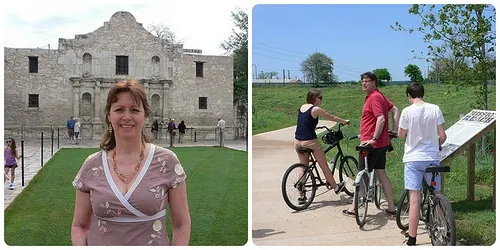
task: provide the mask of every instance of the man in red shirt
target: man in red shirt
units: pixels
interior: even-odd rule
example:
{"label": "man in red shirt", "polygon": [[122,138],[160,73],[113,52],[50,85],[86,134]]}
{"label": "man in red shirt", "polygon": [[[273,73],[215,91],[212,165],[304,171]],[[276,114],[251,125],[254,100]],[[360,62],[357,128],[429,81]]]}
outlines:
{"label": "man in red shirt", "polygon": [[[370,169],[374,169],[378,179],[380,180],[389,207],[385,211],[387,214],[396,215],[391,182],[387,176],[385,168],[386,162],[386,153],[387,149],[390,144],[388,123],[389,117],[388,113],[392,112],[392,127],[394,131],[398,128],[398,124],[399,120],[397,107],[391,102],[378,90],[377,79],[376,75],[371,72],[361,74],[362,88],[366,95],[362,111],[362,115],[360,129],[360,138],[362,146],[370,145],[375,149],[368,154],[368,163]],[[354,215],[354,199],[351,209],[344,209],[342,214],[350,215]],[[364,159],[360,156],[358,169],[361,170],[365,168]]]}

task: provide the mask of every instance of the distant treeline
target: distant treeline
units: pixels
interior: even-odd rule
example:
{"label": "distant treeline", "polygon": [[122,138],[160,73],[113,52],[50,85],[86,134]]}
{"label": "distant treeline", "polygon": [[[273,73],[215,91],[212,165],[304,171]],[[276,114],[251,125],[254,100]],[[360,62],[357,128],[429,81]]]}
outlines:
{"label": "distant treeline", "polygon": [[[326,82],[318,83],[269,83],[271,82],[265,83],[252,83],[252,86],[258,87],[263,86],[307,86],[326,87],[334,85],[359,85],[361,81],[343,81],[341,82],[332,82],[324,83]],[[381,84],[384,85],[406,85],[410,83],[412,81],[407,80],[405,81],[382,81]],[[440,82],[429,80],[424,80],[423,84],[442,84],[444,83]],[[494,80],[489,80],[488,83],[489,85],[494,84],[497,82]]]}

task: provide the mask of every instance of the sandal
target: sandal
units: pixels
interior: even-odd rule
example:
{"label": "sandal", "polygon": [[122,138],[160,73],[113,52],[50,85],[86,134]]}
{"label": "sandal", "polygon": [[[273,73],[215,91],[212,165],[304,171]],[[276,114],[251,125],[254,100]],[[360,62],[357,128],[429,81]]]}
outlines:
{"label": "sandal", "polygon": [[348,210],[350,209],[345,209],[341,212],[345,215],[348,216],[355,216],[355,212],[353,211]]}
{"label": "sandal", "polygon": [[389,211],[387,208],[385,211],[386,214],[394,216],[396,215],[396,210],[392,211]]}

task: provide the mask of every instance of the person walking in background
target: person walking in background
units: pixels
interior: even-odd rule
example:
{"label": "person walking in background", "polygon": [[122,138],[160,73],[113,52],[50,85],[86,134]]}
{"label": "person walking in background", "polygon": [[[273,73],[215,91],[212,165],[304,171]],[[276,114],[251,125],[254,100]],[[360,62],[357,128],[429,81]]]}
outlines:
{"label": "person walking in background", "polygon": [[[75,207],[71,231],[72,245],[109,245],[113,246],[126,245],[147,245],[151,246],[166,245],[180,246],[189,244],[191,228],[191,220],[188,205],[186,182],[186,174],[176,154],[170,150],[150,143],[151,139],[144,131],[144,123],[151,113],[144,86],[135,80],[124,80],[110,86],[104,112],[106,127],[100,145],[101,151],[89,155],[81,167],[72,183],[76,190]],[[167,214],[171,217],[166,219]]]}
{"label": "person walking in background", "polygon": [[167,126],[167,131],[170,137],[170,147],[172,147],[174,143],[175,139],[176,131],[177,128],[176,127],[175,121],[172,117],[171,119]]}
{"label": "person walking in background", "polygon": [[18,155],[16,144],[15,140],[12,138],[8,138],[6,142],[7,145],[4,150],[4,159],[5,163],[4,168],[5,172],[4,173],[4,184],[9,178],[8,173],[11,172],[9,189],[12,190],[14,189],[15,169],[16,168],[18,167],[17,162],[22,156],[23,155]]}
{"label": "person walking in background", "polygon": [[155,119],[152,125],[151,131],[153,135],[155,143],[156,141],[157,143],[158,138],[159,124],[157,119]]}
{"label": "person walking in background", "polygon": [[75,144],[79,144],[79,142],[78,141],[80,132],[81,124],[78,117],[76,117],[75,120],[74,128],[74,132]]}
{"label": "person walking in background", "polygon": [[74,126],[75,122],[72,115],[71,117],[70,115],[70,119],[67,121],[67,125],[69,140],[70,145],[74,140]]}
{"label": "person walking in background", "polygon": [[[405,140],[404,154],[403,158],[404,170],[404,177],[405,189],[409,189],[409,224],[408,237],[406,241],[406,245],[416,245],[417,230],[420,218],[421,190],[424,174],[427,182],[431,181],[432,173],[425,173],[425,169],[432,164],[439,165],[439,148],[445,142],[447,137],[445,132],[443,115],[438,105],[424,102],[424,86],[417,82],[412,82],[407,87],[406,94],[411,105],[402,110],[399,124],[398,137]],[[436,178],[436,191],[440,191],[440,178]]]}
{"label": "person walking in background", "polygon": [[[374,170],[377,177],[380,182],[388,204],[388,208],[384,212],[389,215],[396,215],[392,189],[392,184],[386,174],[386,152],[390,145],[389,130],[389,117],[388,113],[392,112],[392,127],[395,131],[398,127],[398,108],[384,96],[379,90],[376,75],[371,72],[361,74],[362,88],[366,95],[365,100],[362,110],[360,129],[360,134],[361,146],[366,146],[370,145],[374,148],[367,156],[370,170]],[[355,216],[353,199],[351,208],[343,210],[343,215]],[[365,168],[365,162],[360,153],[358,169],[360,171]]]}
{"label": "person walking in background", "polygon": [[186,126],[183,120],[182,120],[178,126],[179,135],[178,138],[178,143],[183,143],[183,139],[185,134]]}
{"label": "person walking in background", "polygon": [[218,139],[219,139],[220,146],[224,147],[224,136],[225,122],[219,115],[218,119],[217,128],[217,133],[215,133],[219,135]]}

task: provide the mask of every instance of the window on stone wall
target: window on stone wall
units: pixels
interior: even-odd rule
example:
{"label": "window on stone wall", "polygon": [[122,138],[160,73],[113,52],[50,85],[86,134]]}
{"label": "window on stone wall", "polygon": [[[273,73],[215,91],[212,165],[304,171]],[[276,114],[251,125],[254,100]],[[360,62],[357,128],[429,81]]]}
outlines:
{"label": "window on stone wall", "polygon": [[35,107],[35,108],[39,107],[39,94],[29,94],[29,98],[28,107]]}
{"label": "window on stone wall", "polygon": [[152,76],[159,76],[160,74],[160,58],[157,56],[153,56],[151,60],[152,68]]}
{"label": "window on stone wall", "polygon": [[196,77],[203,77],[203,66],[204,62],[196,62]]}
{"label": "window on stone wall", "polygon": [[92,57],[89,53],[85,53],[83,56],[83,71],[82,73],[83,77],[90,77],[92,74]]}
{"label": "window on stone wall", "polygon": [[38,57],[34,56],[29,56],[29,73],[38,73]]}
{"label": "window on stone wall", "polygon": [[207,97],[199,97],[199,109],[207,109]]}
{"label": "window on stone wall", "polygon": [[116,56],[116,75],[128,75],[129,70],[128,57],[129,56]]}
{"label": "window on stone wall", "polygon": [[172,67],[168,67],[167,71],[168,69],[168,75],[169,77],[173,77],[173,68]]}

